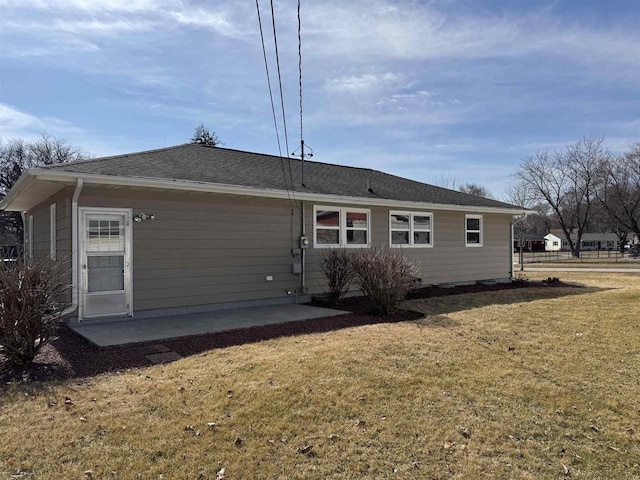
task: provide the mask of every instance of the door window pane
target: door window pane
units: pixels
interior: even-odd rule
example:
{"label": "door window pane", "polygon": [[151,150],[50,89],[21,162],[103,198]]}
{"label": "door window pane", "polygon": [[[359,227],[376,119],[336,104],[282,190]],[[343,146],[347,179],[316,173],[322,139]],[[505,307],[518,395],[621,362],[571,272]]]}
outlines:
{"label": "door window pane", "polygon": [[88,220],[87,235],[88,239],[87,250],[91,252],[107,252],[124,251],[125,247],[124,232],[124,224],[119,220],[116,219],[112,220]]}
{"label": "door window pane", "polygon": [[88,293],[111,291],[120,291],[124,290],[124,256],[119,255],[113,256],[87,256],[88,282]]}

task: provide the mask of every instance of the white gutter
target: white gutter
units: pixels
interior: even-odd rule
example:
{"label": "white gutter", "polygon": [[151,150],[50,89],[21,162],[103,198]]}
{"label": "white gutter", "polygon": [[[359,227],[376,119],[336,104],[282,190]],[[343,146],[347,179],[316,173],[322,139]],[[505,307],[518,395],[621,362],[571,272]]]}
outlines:
{"label": "white gutter", "polygon": [[77,178],[76,187],[73,194],[71,207],[72,211],[72,253],[71,257],[72,279],[72,305],[62,313],[63,316],[77,310],[79,301],[78,302],[79,294],[79,256],[78,241],[79,237],[78,226],[79,222],[78,215],[78,199],[83,187],[83,178]]}
{"label": "white gutter", "polygon": [[[290,192],[282,190],[233,185],[208,183],[180,180],[173,180],[137,177],[123,177],[108,175],[82,174],[85,184],[124,186],[150,188],[157,188],[198,192],[240,195],[285,199],[289,198]],[[403,208],[413,208],[455,211],[463,211],[469,213],[494,213],[515,215],[534,212],[524,209],[516,209],[499,207],[458,205],[454,204],[444,204],[428,202],[402,201],[390,199],[381,199],[301,192],[295,191],[295,197],[301,201],[324,202],[340,204],[346,204]],[[81,178],[79,174],[49,170],[31,169],[31,174],[38,179],[71,183],[75,183],[76,179]]]}
{"label": "white gutter", "polygon": [[[533,211],[525,211],[522,217],[515,220],[511,222],[511,238],[509,251],[510,253],[510,268],[511,278],[515,277],[514,276],[513,261],[513,255],[514,233],[514,228],[515,224],[525,220],[527,216],[533,213]],[[522,263],[521,265],[521,271],[525,270]],[[522,245],[519,246],[522,248]]]}

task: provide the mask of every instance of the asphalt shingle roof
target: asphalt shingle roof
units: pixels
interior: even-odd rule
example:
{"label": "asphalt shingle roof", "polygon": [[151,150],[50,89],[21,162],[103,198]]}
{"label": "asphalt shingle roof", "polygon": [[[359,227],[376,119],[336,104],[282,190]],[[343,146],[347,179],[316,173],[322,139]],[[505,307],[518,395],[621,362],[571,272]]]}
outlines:
{"label": "asphalt shingle roof", "polygon": [[469,206],[518,209],[518,207],[494,200],[479,197],[407,179],[371,169],[351,167],[312,161],[304,161],[304,187],[301,181],[301,160],[284,158],[217,147],[210,147],[194,144],[185,144],[156,150],[99,158],[44,167],[46,169],[75,173],[151,179],[172,180],[286,190],[285,172],[288,178],[290,167],[293,178],[293,186],[296,192],[403,201]]}

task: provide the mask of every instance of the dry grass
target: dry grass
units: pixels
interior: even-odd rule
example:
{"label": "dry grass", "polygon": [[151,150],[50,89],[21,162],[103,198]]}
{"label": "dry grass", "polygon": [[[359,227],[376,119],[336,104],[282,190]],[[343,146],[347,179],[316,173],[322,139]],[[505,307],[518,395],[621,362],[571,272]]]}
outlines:
{"label": "dry grass", "polygon": [[[175,479],[216,478],[216,472],[225,467],[227,479],[268,478],[575,478],[640,478],[640,318],[640,276],[627,274],[577,274],[561,274],[561,280],[586,282],[590,288],[527,289],[489,292],[410,302],[427,313],[424,321],[366,326],[327,333],[291,337],[212,351],[167,365],[75,382],[8,386],[2,394],[0,412],[0,471],[8,476],[17,470],[25,472],[25,478],[80,478],[90,469],[94,478],[160,478]],[[546,277],[544,272],[528,275]]]}

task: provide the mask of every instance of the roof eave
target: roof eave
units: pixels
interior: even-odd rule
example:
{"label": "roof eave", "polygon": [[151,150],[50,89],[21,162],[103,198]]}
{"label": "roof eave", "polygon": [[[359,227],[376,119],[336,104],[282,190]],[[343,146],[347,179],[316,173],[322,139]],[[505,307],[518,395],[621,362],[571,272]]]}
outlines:
{"label": "roof eave", "polygon": [[[11,206],[20,194],[30,187],[37,180],[32,174],[32,170],[28,170],[22,173],[22,174],[4,198],[0,202],[0,210],[12,211]],[[13,210],[16,211],[21,211],[19,210]]]}
{"label": "roof eave", "polygon": [[[207,193],[233,194],[239,195],[285,199],[294,197],[298,201],[316,201],[332,203],[347,203],[358,205],[417,208],[427,209],[508,214],[515,215],[532,212],[526,209],[446,204],[425,202],[403,201],[387,199],[374,199],[366,197],[358,197],[300,192],[294,192],[283,190],[234,185],[139,177],[127,177],[36,169],[28,171],[34,180],[38,179],[68,183],[74,183],[78,178],[82,178],[86,184],[124,186],[148,188],[157,188]],[[14,194],[15,186],[10,193]]]}

